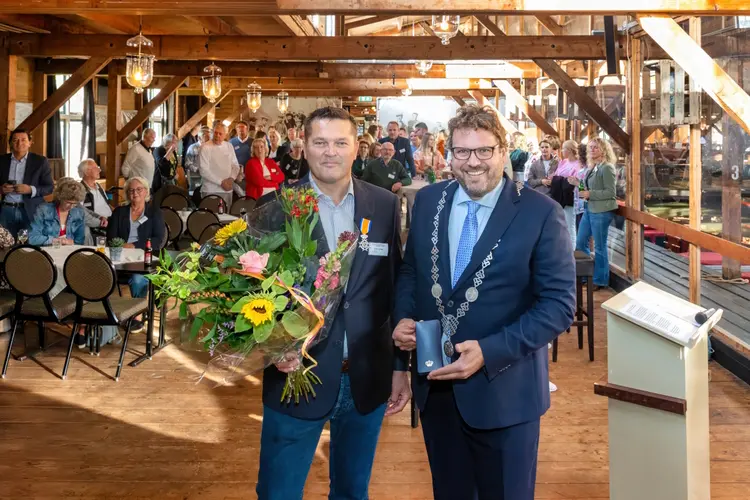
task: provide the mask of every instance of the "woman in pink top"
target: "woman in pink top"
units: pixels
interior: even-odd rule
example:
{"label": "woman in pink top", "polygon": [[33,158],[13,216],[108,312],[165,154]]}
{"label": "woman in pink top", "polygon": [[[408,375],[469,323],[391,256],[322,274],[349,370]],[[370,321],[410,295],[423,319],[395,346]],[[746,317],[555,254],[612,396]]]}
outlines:
{"label": "woman in pink top", "polygon": [[[572,140],[568,140],[563,143],[561,154],[562,159],[558,165],[555,175],[558,176],[566,177],[571,185],[578,187],[586,171],[586,167],[579,162],[578,153],[578,146],[576,142]],[[567,225],[574,247],[576,240],[576,208],[579,204],[578,191],[577,187],[574,191],[575,202],[573,206],[565,206],[564,211]]]}
{"label": "woman in pink top", "polygon": [[445,160],[440,152],[438,151],[434,135],[430,133],[425,133],[420,147],[414,154],[414,159],[417,173],[423,175],[431,167],[439,179],[442,170],[447,166]]}

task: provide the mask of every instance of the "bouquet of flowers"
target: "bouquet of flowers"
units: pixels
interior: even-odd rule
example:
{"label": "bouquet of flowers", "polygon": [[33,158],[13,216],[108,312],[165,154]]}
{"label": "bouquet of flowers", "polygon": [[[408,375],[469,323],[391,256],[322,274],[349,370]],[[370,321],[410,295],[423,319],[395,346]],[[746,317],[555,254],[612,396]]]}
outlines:
{"label": "bouquet of flowers", "polygon": [[157,301],[163,302],[173,297],[179,305],[182,324],[181,345],[185,348],[196,348],[208,352],[211,358],[206,369],[220,372],[224,379],[260,369],[283,360],[291,353],[297,353],[301,361],[299,368],[288,375],[281,401],[298,403],[301,398],[315,397],[314,385],[321,382],[311,370],[318,364],[308,350],[326,337],[347,283],[356,248],[357,234],[348,232],[340,234],[335,247],[322,256],[318,250],[325,241],[321,231],[315,231],[319,223],[317,200],[314,190],[286,188],[279,192],[275,201],[266,204],[248,215],[247,220],[239,219],[217,231],[213,240],[202,247],[195,246],[173,260],[165,252],[160,259],[160,268],[148,278],[154,283]]}

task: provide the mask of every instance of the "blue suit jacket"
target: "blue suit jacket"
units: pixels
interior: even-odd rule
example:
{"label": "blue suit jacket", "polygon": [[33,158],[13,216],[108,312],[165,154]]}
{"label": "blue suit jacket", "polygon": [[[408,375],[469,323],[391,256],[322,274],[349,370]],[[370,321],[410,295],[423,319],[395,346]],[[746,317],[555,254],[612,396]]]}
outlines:
{"label": "blue suit jacket", "polygon": [[[360,413],[367,414],[386,402],[390,395],[394,369],[407,370],[408,354],[395,348],[392,339],[393,324],[390,317],[394,302],[396,274],[401,264],[400,211],[399,199],[392,193],[354,178],[355,214],[355,226],[359,227],[360,221],[364,218],[371,220],[368,241],[378,243],[388,243],[389,253],[387,257],[373,256],[357,247],[347,288],[327,337],[309,351],[319,364],[313,371],[321,380],[323,384],[314,386],[317,396],[308,402],[302,401],[298,404],[280,402],[286,376],[272,365],[265,370],[263,380],[263,404],[275,410],[301,419],[321,419],[332,410],[339,393],[343,354],[344,332],[348,346],[349,374],[354,405]],[[325,241],[320,222],[313,233],[313,238]],[[267,230],[279,229],[283,223],[283,214],[279,214],[278,220],[273,223],[279,227],[262,227]],[[274,195],[270,193],[259,200],[259,206],[273,199]],[[324,255],[329,249],[318,246],[318,255]],[[296,187],[310,183],[306,177]]]}
{"label": "blue suit jacket", "polygon": [[[29,194],[23,196],[23,204],[29,221],[33,220],[38,207],[45,203],[44,197],[53,192],[54,184],[49,163],[46,157],[29,152],[27,160],[23,183],[29,185],[36,187],[36,196],[33,197]],[[0,185],[5,184],[9,178],[11,159],[12,153],[8,154],[0,155]]]}
{"label": "blue suit jacket", "polygon": [[[31,223],[29,234],[29,244],[39,246],[44,246],[51,245],[53,240],[59,237],[60,229],[60,220],[57,213],[57,204],[54,202],[40,205]],[[84,245],[85,235],[84,208],[77,206],[70,209],[66,225],[66,233],[67,237],[73,240],[76,245]]]}
{"label": "blue suit jacket", "polygon": [[[572,247],[561,206],[549,198],[526,188],[519,190],[506,175],[506,184],[484,230],[473,251],[471,261],[453,289],[451,283],[448,225],[452,201],[459,184],[444,182],[426,187],[417,193],[404,260],[398,280],[394,322],[409,317],[417,321],[441,318],[432,294],[431,259],[433,222],[443,190],[448,190],[438,229],[439,275],[447,314],[455,314],[482,263],[494,245],[498,243],[482,284],[478,287],[479,295],[460,322],[452,341],[479,340],[486,365],[467,380],[454,381],[453,387],[456,403],[464,421],[470,426],[479,429],[503,428],[539,418],[550,406],[547,344],[572,324],[575,306],[575,265]],[[420,408],[424,409],[431,382],[412,371],[414,396]]]}

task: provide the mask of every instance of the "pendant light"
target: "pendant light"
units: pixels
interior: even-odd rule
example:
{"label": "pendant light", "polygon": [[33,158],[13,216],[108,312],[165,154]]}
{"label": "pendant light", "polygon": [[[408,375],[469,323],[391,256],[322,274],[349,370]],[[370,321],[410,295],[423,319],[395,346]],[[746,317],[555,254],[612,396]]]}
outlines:
{"label": "pendant light", "polygon": [[134,93],[138,94],[142,93],[144,88],[151,84],[153,78],[153,63],[155,59],[153,55],[141,53],[144,47],[153,47],[153,42],[142,34],[142,23],[138,35],[127,40],[126,46],[129,47],[137,48],[137,53],[130,53],[126,55],[126,80],[134,89]]}
{"label": "pendant light", "polygon": [[286,113],[289,107],[289,95],[286,91],[282,91],[277,94],[277,108],[280,113]]}
{"label": "pendant light", "polygon": [[456,15],[455,16],[447,15],[433,15],[432,18],[431,28],[441,40],[443,45],[448,45],[451,38],[455,37],[458,33],[460,25],[460,16]]}
{"label": "pendant light", "polygon": [[[415,62],[415,66],[418,71],[422,76],[426,76],[427,72],[432,68],[433,64],[432,60],[419,60]],[[412,27],[412,36],[414,36],[415,25],[413,22]]]}
{"label": "pendant light", "polygon": [[204,68],[203,72],[208,74],[202,78],[203,95],[213,104],[221,94],[221,68],[213,63]]}
{"label": "pendant light", "polygon": [[246,94],[248,108],[254,113],[260,109],[261,105],[262,90],[261,86],[255,81],[249,85]]}

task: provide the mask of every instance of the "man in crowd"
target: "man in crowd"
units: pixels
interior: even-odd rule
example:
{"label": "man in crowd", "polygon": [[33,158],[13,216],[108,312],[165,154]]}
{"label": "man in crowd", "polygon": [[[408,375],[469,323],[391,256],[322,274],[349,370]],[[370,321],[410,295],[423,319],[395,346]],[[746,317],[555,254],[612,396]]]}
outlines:
{"label": "man in crowd", "polygon": [[237,134],[234,138],[230,139],[229,142],[233,148],[239,165],[244,168],[247,163],[250,159],[252,154],[251,147],[252,140],[249,135],[248,123],[244,121],[239,121],[235,127]]}
{"label": "man in crowd", "polygon": [[410,133],[410,141],[412,153],[412,156],[417,152],[421,145],[421,139],[420,137],[416,135],[416,130]]}
{"label": "man in crowd", "polygon": [[153,154],[153,145],[156,139],[156,133],[153,129],[147,128],[143,130],[142,137],[140,141],[130,146],[127,152],[121,168],[122,175],[127,179],[134,177],[143,177],[149,184],[150,189],[154,179],[156,164]]}
{"label": "man in crowd", "polygon": [[297,138],[297,131],[295,127],[291,127],[287,129],[287,140],[283,143],[286,147],[287,151],[291,151],[292,147],[291,143]]}
{"label": "man in crowd", "polygon": [[223,197],[227,207],[231,206],[234,181],[239,177],[241,170],[235,150],[229,142],[224,142],[227,135],[227,126],[220,122],[212,130],[211,141],[201,145],[198,162],[199,171],[202,178],[201,195],[206,196],[213,193]]}
{"label": "man in crowd", "polygon": [[400,127],[399,129],[399,133],[398,135],[399,137],[408,138],[408,134],[406,128],[404,127]]}
{"label": "man in crowd", "polygon": [[29,151],[32,144],[32,139],[29,132],[20,128],[13,131],[9,138],[11,153],[0,156],[0,185],[2,185],[2,202],[0,208],[0,224],[11,233],[14,239],[21,229],[28,229],[38,206],[44,202],[44,197],[52,192],[54,185],[49,164],[47,158]]}
{"label": "man in crowd", "polygon": [[186,160],[187,152],[191,145],[197,143],[199,140],[199,134],[202,127],[200,123],[199,123],[194,126],[192,130],[182,138],[182,167],[186,169]]}
{"label": "man in crowd", "polygon": [[109,204],[107,195],[103,188],[97,181],[100,177],[101,169],[93,159],[85,159],[78,165],[78,173],[81,178],[81,182],[85,189],[85,195],[83,203],[87,232],[86,239],[88,244],[93,244],[93,236],[104,236],[107,234],[102,229],[107,227],[109,218],[112,214],[112,210]]}
{"label": "man in crowd", "polygon": [[399,136],[399,126],[398,122],[392,121],[387,124],[387,130],[388,136],[383,138],[378,141],[382,144],[389,143],[394,146],[395,154],[394,158],[403,165],[412,176],[412,177],[416,175],[416,167],[413,158],[411,147],[408,138]]}
{"label": "man in crowd", "polygon": [[428,132],[428,128],[426,124],[423,122],[418,122],[414,127],[414,131],[416,135],[420,138],[420,140],[423,138],[424,134]]}
{"label": "man in crowd", "polygon": [[362,180],[396,193],[400,190],[402,186],[411,184],[412,180],[405,168],[399,161],[394,159],[395,150],[393,144],[386,142],[382,144],[382,157],[370,160],[366,165],[364,171],[361,177]]}
{"label": "man in crowd", "polygon": [[410,398],[407,374],[408,355],[394,348],[391,337],[390,307],[394,299],[394,277],[400,265],[400,207],[397,196],[352,178],[351,169],[357,150],[357,124],[343,108],[320,108],[309,115],[305,124],[305,153],[310,169],[310,176],[301,180],[299,185],[308,185],[317,193],[320,220],[318,256],[336,247],[339,234],[361,227],[367,234],[369,247],[358,242],[346,291],[326,338],[312,348],[310,353],[319,364],[312,370],[322,381],[315,386],[316,396],[299,404],[280,401],[288,373],[300,366],[296,353],[289,353],[288,360],[265,369],[263,379],[263,415],[259,475],[256,490],[259,500],[302,499],[305,482],[324,427],[330,422],[330,491],[328,499],[368,499],[368,486],[378,438],[384,415],[392,415],[402,410]]}
{"label": "man in crowd", "polygon": [[528,181],[529,186],[541,193],[548,196],[550,192],[551,180],[557,170],[558,160],[552,156],[552,146],[549,140],[545,139],[538,144],[541,154],[539,159],[531,164]]}
{"label": "man in crowd", "polygon": [[393,319],[399,321],[393,335],[397,346],[406,351],[415,350],[417,329],[435,334],[420,338],[420,347],[412,361],[419,364],[421,354],[435,349],[435,365],[430,373],[412,377],[415,399],[419,407],[436,500],[475,499],[533,500],[541,417],[550,406],[547,344],[572,324],[575,308],[575,267],[572,245],[560,204],[530,189],[520,188],[502,171],[507,153],[505,134],[493,109],[471,105],[462,107],[448,125],[453,156],[452,168],[456,181],[431,185],[417,192],[407,247],[398,280]]}

